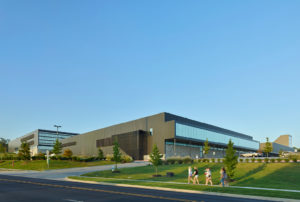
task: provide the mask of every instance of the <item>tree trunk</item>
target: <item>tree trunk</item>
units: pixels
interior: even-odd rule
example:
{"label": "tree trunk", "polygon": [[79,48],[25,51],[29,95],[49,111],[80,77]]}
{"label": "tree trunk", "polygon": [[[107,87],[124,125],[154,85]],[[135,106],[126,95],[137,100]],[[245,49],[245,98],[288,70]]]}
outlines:
{"label": "tree trunk", "polygon": [[156,171],[156,177],[157,175],[157,166],[155,167]]}

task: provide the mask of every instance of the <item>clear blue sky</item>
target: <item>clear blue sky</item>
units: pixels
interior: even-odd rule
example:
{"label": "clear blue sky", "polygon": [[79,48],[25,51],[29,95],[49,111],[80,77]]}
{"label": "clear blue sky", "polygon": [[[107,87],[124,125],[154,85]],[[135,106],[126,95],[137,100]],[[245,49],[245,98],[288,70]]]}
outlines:
{"label": "clear blue sky", "polygon": [[300,147],[300,12],[300,1],[258,0],[238,1],[178,1],[174,0],[156,1],[115,1],[22,1],[0,0],[0,137],[12,139],[38,128],[47,129],[54,129],[53,124],[62,124],[62,130],[81,133],[118,123],[162,112],[169,112],[203,122],[215,125],[253,136],[255,140],[264,141],[267,136],[272,141],[282,134],[292,134],[294,146]]}

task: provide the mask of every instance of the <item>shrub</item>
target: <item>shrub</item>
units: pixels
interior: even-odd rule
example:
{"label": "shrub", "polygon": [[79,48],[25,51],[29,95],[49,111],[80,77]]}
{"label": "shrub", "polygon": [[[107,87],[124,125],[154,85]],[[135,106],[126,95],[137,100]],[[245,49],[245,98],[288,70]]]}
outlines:
{"label": "shrub", "polygon": [[167,160],[168,164],[174,164],[176,160],[174,159],[176,158],[170,158],[168,159]]}
{"label": "shrub", "polygon": [[179,159],[176,160],[177,165],[178,164],[182,164],[183,162],[183,160],[179,158]]}
{"label": "shrub", "polygon": [[247,162],[245,163],[249,163],[249,159],[244,160]]}
{"label": "shrub", "polygon": [[275,163],[275,159],[271,159],[271,162],[274,163]]}
{"label": "shrub", "polygon": [[284,160],[287,164],[290,160],[291,159],[284,159]]}
{"label": "shrub", "polygon": [[53,160],[57,160],[57,157],[55,156],[51,156],[50,159]]}
{"label": "shrub", "polygon": [[84,158],[80,158],[80,161],[83,162],[90,162],[95,160],[98,158],[92,157],[88,157]]}
{"label": "shrub", "polygon": [[36,154],[38,155],[32,156],[32,160],[45,160],[46,159],[45,154],[44,154],[40,152],[41,153]]}
{"label": "shrub", "polygon": [[214,164],[215,162],[215,158],[212,158],[211,160]]}
{"label": "shrub", "polygon": [[63,155],[65,157],[69,159],[72,157],[73,153],[71,149],[65,149]]}
{"label": "shrub", "polygon": [[245,160],[241,158],[239,160],[241,163]]}
{"label": "shrub", "polygon": [[162,161],[163,166],[164,165],[168,165],[168,163],[165,159],[164,161]]}
{"label": "shrub", "polygon": [[216,161],[219,163],[221,163],[221,159],[220,158]]}
{"label": "shrub", "polygon": [[253,163],[257,160],[254,158],[252,158],[251,161]]}
{"label": "shrub", "polygon": [[122,158],[122,163],[128,163],[133,161],[132,157],[131,157],[128,155],[122,155],[121,160]]}
{"label": "shrub", "polygon": [[267,159],[266,157],[264,160],[264,163],[268,163],[269,161],[268,157]]}
{"label": "shrub", "polygon": [[185,157],[184,159],[183,157],[183,162],[184,164],[188,164],[193,163],[193,160],[189,157]]}
{"label": "shrub", "polygon": [[107,154],[106,156],[106,160],[111,161],[113,161],[113,155],[111,154]]}
{"label": "shrub", "polygon": [[278,163],[282,162],[282,160],[283,159],[280,158],[276,159]]}
{"label": "shrub", "polygon": [[72,161],[77,161],[77,157],[76,156],[72,156],[71,160],[72,158]]}
{"label": "shrub", "polygon": [[298,156],[296,155],[290,155],[289,158],[291,160],[294,162],[297,162],[298,158]]}
{"label": "shrub", "polygon": [[205,159],[205,157],[202,161],[202,162],[206,163],[204,162],[209,162],[209,159]]}
{"label": "shrub", "polygon": [[257,162],[261,163],[262,161],[262,159],[257,159]]}

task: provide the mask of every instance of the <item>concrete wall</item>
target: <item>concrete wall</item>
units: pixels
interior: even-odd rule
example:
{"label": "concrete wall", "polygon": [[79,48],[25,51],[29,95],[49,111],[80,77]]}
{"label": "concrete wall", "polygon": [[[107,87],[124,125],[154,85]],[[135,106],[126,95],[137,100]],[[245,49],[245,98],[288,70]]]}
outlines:
{"label": "concrete wall", "polygon": [[16,152],[15,149],[17,148],[19,149],[21,145],[21,140],[25,138],[25,139],[30,136],[33,135],[35,136],[31,139],[27,140],[27,142],[35,141],[33,142],[35,143],[29,146],[33,148],[38,145],[38,130],[34,130],[36,131],[33,131],[25,135],[20,137],[13,140],[8,143],[8,152],[12,153]]}
{"label": "concrete wall", "polygon": [[292,147],[292,145],[290,145],[290,139],[293,138],[289,135],[282,135],[280,136],[274,141],[275,143],[289,147]]}
{"label": "concrete wall", "polygon": [[96,145],[96,140],[112,137],[114,135],[140,130],[146,131],[150,131],[151,127],[153,130],[153,135],[147,135],[147,154],[151,153],[154,144],[157,144],[159,150],[162,154],[164,151],[164,140],[167,139],[174,138],[175,132],[175,122],[171,121],[165,122],[165,116],[164,112],[159,114],[143,118],[128,122],[115,125],[105,128],[93,131],[61,140],[63,144],[72,142],[76,142],[76,144],[72,146],[64,147],[63,149],[67,148],[71,149],[74,155],[79,155],[92,156],[98,154],[98,149]]}

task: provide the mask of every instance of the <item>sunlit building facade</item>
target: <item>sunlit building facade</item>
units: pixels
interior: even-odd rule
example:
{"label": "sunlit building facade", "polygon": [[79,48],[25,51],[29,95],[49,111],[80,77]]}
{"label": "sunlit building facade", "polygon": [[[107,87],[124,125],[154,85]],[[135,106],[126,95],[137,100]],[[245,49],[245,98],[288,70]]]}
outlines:
{"label": "sunlit building facade", "polygon": [[152,150],[153,146],[157,145],[161,153],[167,158],[174,156],[189,156],[193,158],[203,158],[203,145],[207,138],[210,146],[210,152],[204,156],[217,158],[225,156],[225,150],[230,139],[234,142],[234,147],[239,154],[247,152],[257,152],[259,148],[259,142],[253,139],[251,136],[229,130],[208,124],[196,121],[168,113],[162,113],[127,122],[96,130],[68,138],[61,141],[65,150],[67,148],[72,150],[74,155],[78,155],[97,156],[99,147],[103,150],[105,154],[111,154],[114,141],[119,143],[122,153],[130,155],[135,159],[147,159]]}
{"label": "sunlit building facade", "polygon": [[75,135],[78,135],[78,133],[73,133],[57,131],[38,129],[36,130],[31,132],[21,137],[16,139],[9,142],[8,148],[9,152],[19,153],[18,152],[22,142],[27,142],[30,146],[31,155],[35,155],[41,152],[42,153],[46,153],[47,150],[51,151],[52,150],[56,140],[57,139],[61,140],[67,138],[71,137]]}

